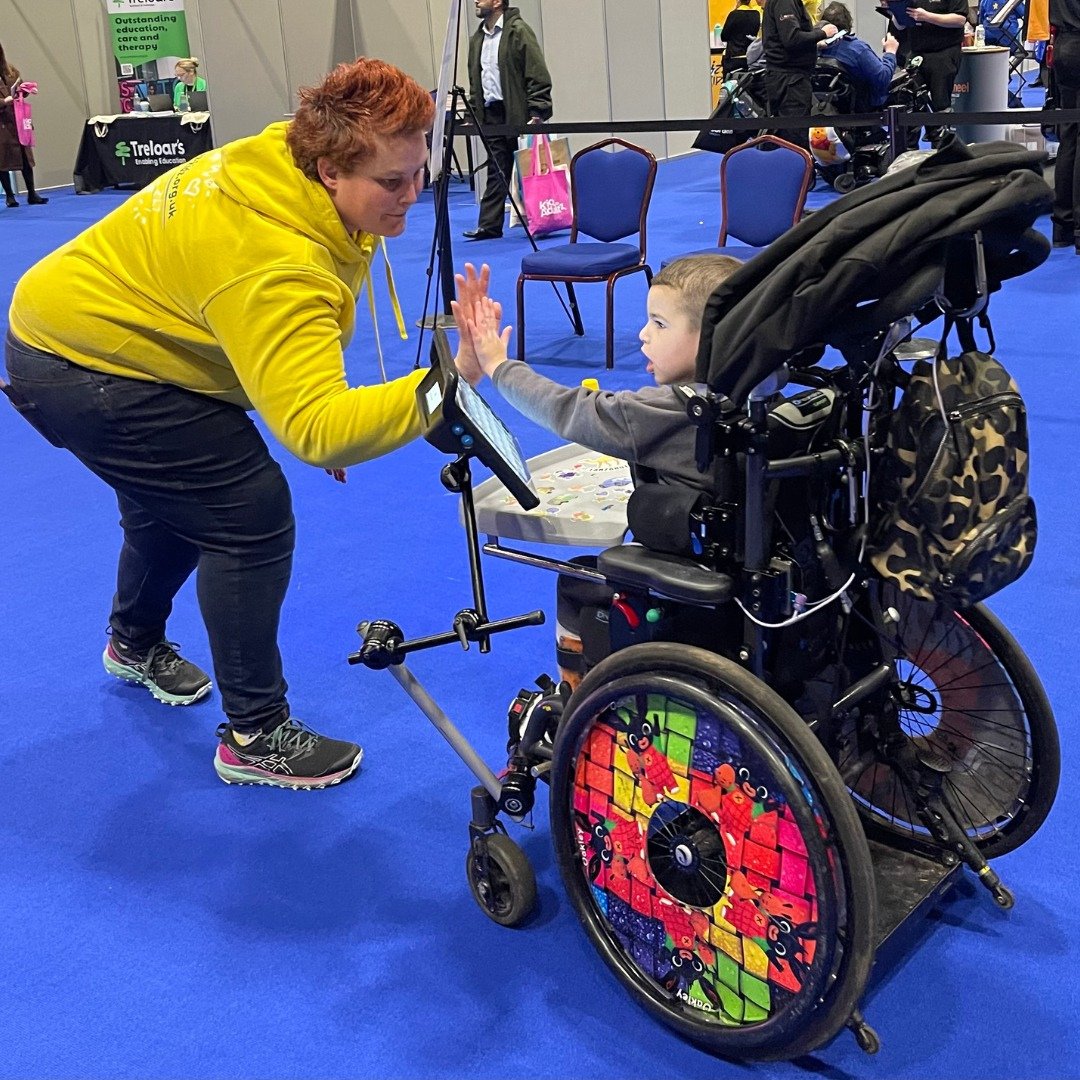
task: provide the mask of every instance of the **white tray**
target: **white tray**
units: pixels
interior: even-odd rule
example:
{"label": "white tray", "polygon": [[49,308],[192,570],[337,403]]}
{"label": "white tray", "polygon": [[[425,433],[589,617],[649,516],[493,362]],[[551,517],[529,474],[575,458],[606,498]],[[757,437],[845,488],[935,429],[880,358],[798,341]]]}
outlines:
{"label": "white tray", "polygon": [[[629,466],[625,461],[603,455],[576,444],[568,444],[529,459],[528,463],[535,489],[541,501],[537,508],[525,512],[497,478],[491,477],[473,489],[479,533],[510,539],[571,546],[606,547],[621,543],[627,528],[626,504],[633,489]],[[459,506],[459,520],[464,521],[463,511]]]}

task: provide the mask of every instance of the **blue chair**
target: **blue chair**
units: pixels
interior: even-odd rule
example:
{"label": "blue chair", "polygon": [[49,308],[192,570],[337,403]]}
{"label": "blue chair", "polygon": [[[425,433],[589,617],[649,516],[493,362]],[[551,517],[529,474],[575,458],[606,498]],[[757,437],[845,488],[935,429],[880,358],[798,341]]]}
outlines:
{"label": "blue chair", "polygon": [[[724,154],[720,167],[721,221],[717,247],[686,253],[691,254],[720,253],[746,259],[767,246],[801,219],[807,194],[814,180],[814,161],[807,151],[776,136],[765,134],[734,147]],[[750,247],[728,246],[729,237],[738,240]]]}
{"label": "blue chair", "polygon": [[814,179],[813,160],[809,152],[778,137],[765,134],[733,148],[722,157],[720,168],[721,208],[722,218],[717,246],[724,247],[730,236],[752,247],[765,247],[799,221],[804,209],[806,197]]}
{"label": "blue chair", "polygon": [[[576,336],[585,336],[573,283],[606,282],[606,368],[613,368],[613,290],[616,279],[642,270],[651,285],[652,272],[646,261],[646,219],[657,170],[656,159],[648,150],[612,137],[577,152],[570,162],[573,220],[569,243],[536,251],[523,258],[517,285],[518,360],[525,357],[525,324],[524,285],[526,281],[565,282]],[[579,243],[579,237],[589,237],[598,243]],[[637,243],[617,243],[634,235]],[[613,153],[606,148],[619,147]]]}

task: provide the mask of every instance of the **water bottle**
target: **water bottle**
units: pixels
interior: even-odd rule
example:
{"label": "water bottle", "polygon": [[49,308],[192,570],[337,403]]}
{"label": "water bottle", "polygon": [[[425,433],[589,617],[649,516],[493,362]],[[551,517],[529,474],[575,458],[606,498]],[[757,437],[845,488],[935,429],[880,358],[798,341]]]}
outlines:
{"label": "water bottle", "polygon": [[144,98],[137,98],[135,102],[135,108],[137,112],[144,113],[149,112],[149,102]]}
{"label": "water bottle", "polygon": [[985,35],[985,26],[980,23],[975,27],[974,36],[974,47],[978,48],[982,48],[986,46]]}
{"label": "water bottle", "polygon": [[190,112],[190,100],[187,92],[185,91],[181,95],[179,103],[179,111],[185,113]]}

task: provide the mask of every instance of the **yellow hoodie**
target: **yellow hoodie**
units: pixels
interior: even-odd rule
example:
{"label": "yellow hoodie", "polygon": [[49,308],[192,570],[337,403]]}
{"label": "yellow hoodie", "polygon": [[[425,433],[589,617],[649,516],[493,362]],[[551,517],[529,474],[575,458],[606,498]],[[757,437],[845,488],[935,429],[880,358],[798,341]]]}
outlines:
{"label": "yellow hoodie", "polygon": [[354,329],[355,299],[368,276],[378,237],[348,233],[323,186],[306,178],[294,164],[284,139],[287,124],[278,122],[257,135],[204,154],[162,176],[89,229],[36,264],[17,283],[9,317],[11,330],[22,342],[91,369],[119,376],[169,383],[258,411],[280,443],[305,462],[324,467],[344,467],[390,451],[419,435],[420,423],[414,392],[423,370],[382,385],[349,388],[342,355]]}

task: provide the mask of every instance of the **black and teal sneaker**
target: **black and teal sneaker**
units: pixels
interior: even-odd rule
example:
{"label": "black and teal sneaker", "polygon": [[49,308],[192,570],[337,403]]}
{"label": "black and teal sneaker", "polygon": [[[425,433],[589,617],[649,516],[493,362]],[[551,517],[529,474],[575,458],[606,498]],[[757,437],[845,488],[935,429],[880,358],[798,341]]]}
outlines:
{"label": "black and teal sneaker", "polygon": [[103,654],[105,671],[119,679],[146,687],[156,699],[170,705],[190,705],[206,697],[211,691],[211,681],[208,675],[194,664],[184,659],[177,653],[175,644],[167,641],[160,642],[143,654],[127,648],[112,636]]}

